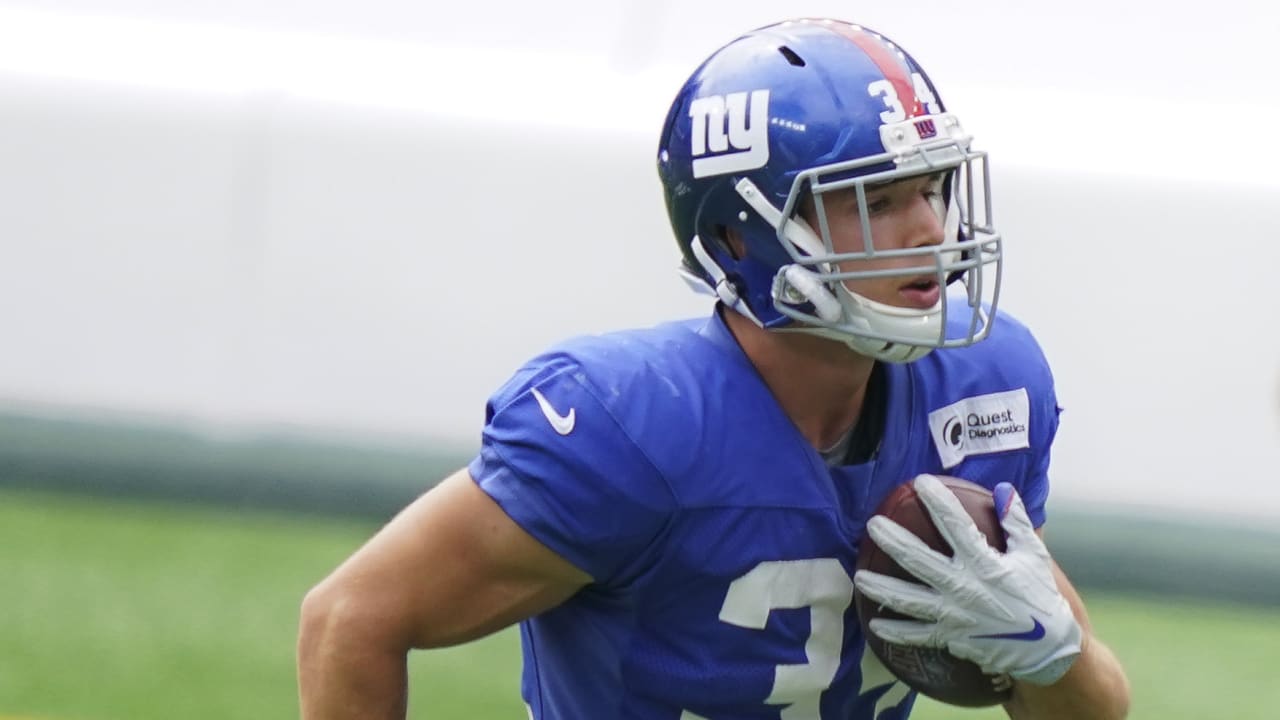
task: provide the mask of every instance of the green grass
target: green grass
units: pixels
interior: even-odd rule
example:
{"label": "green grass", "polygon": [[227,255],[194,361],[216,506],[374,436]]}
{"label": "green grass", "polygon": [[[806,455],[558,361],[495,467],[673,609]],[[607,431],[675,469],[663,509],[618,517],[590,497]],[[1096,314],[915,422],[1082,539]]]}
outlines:
{"label": "green grass", "polygon": [[[99,500],[25,492],[0,491],[0,714],[69,720],[141,720],[147,718],[288,718],[297,716],[293,656],[298,603],[305,591],[375,530],[369,523]],[[1124,660],[1135,689],[1135,720],[1271,719],[1280,707],[1280,685],[1270,677],[1280,665],[1280,610],[1135,599],[1086,593],[1096,627]],[[511,630],[466,647],[414,655],[411,664],[411,717],[480,720],[524,717],[518,694],[518,638]],[[965,711],[922,702],[916,720],[999,718],[1000,711]]]}
{"label": "green grass", "polygon": [[7,584],[6,612],[0,615],[0,711],[72,718],[145,718],[284,717],[297,712],[289,691],[292,681],[292,642],[299,600],[307,587],[365,536],[369,528],[246,515],[230,516],[190,509],[5,493],[0,508],[0,576]]}

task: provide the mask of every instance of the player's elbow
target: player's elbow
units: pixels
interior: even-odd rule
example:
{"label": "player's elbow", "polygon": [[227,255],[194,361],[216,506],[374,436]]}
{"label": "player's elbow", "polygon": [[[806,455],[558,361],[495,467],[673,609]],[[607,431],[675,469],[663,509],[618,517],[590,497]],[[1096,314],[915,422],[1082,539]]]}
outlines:
{"label": "player's elbow", "polygon": [[321,583],[307,592],[303,599],[300,610],[297,653],[300,667],[313,663],[322,653],[324,645],[332,643],[334,635],[341,631],[342,597],[325,583]]}
{"label": "player's elbow", "polygon": [[334,653],[352,653],[357,655],[375,651],[387,652],[392,651],[407,652],[407,647],[392,637],[377,608],[370,607],[366,599],[330,578],[308,591],[301,602],[297,649],[299,666],[324,661],[325,657]]}

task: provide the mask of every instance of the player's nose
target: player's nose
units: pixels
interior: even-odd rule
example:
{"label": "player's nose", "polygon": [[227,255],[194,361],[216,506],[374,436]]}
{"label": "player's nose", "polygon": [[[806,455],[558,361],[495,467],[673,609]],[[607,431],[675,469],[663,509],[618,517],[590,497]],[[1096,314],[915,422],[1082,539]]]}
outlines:
{"label": "player's nose", "polygon": [[908,215],[909,221],[909,240],[908,247],[920,247],[934,245],[940,245],[944,240],[944,218],[940,215],[935,203],[925,196],[917,194],[912,201]]}

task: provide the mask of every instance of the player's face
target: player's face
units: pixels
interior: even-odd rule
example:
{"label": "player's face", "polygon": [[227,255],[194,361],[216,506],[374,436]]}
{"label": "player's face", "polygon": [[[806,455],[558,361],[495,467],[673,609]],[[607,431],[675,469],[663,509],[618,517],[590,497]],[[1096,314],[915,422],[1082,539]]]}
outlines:
{"label": "player's face", "polygon": [[[943,174],[935,174],[910,178],[888,184],[867,188],[867,209],[873,244],[876,251],[906,249],[942,244],[944,236]],[[844,281],[849,290],[874,301],[897,306],[923,309],[933,307],[941,297],[942,287],[938,282],[933,262],[929,257],[900,257],[896,258],[842,261],[839,265],[841,271],[859,271],[920,268],[920,273],[877,278]],[[858,253],[866,251],[856,187],[824,193],[822,197],[834,250],[838,253]],[[810,198],[802,212],[812,226],[816,228],[814,203]]]}

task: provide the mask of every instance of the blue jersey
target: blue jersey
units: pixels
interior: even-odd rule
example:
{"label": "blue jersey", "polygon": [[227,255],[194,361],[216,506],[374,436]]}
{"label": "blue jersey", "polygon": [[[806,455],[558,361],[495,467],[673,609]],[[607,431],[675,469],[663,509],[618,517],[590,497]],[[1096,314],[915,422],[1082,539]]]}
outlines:
{"label": "blue jersey", "polygon": [[1006,480],[1017,486],[1037,527],[1044,519],[1049,449],[1059,418],[1050,372],[1038,346],[1024,327],[1000,314],[988,340],[967,348],[938,350],[911,364],[885,366],[886,407],[881,447],[867,463],[829,467],[783,412],[718,315],[708,319],[572,340],[529,362],[489,402],[481,452],[468,468],[477,482],[525,530],[594,579],[563,605],[521,623],[524,664],[522,694],[536,720],[707,720],[768,719],[893,720],[908,717],[915,695],[891,676],[866,648],[852,601],[857,548],[866,520],[892,488],[924,472],[962,477],[989,487]]}

